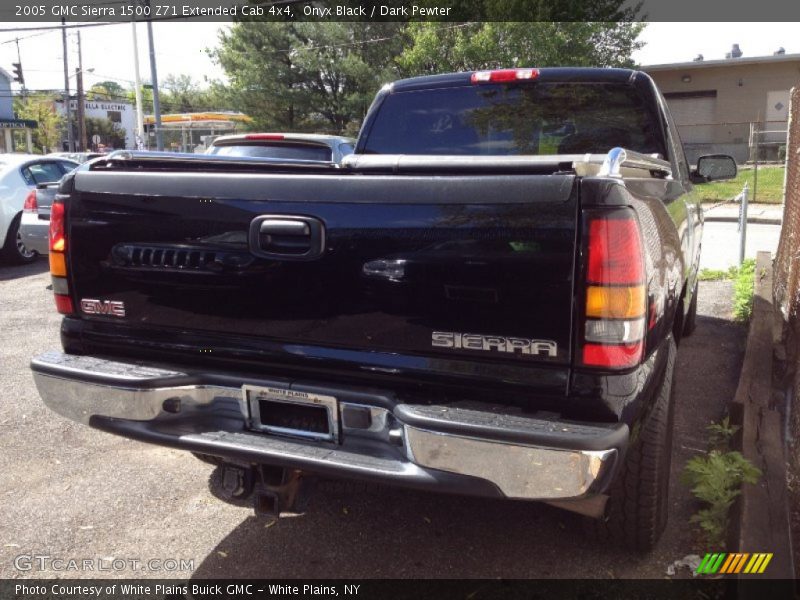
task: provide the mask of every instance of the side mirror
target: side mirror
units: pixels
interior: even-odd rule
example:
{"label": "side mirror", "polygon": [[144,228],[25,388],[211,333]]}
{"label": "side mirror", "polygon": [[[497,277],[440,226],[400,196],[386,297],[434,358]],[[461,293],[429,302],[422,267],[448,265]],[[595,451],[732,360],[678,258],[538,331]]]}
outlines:
{"label": "side mirror", "polygon": [[735,161],[730,155],[715,154],[717,155],[708,155],[699,157],[696,168],[692,174],[692,180],[699,183],[736,178],[737,170],[737,166]]}

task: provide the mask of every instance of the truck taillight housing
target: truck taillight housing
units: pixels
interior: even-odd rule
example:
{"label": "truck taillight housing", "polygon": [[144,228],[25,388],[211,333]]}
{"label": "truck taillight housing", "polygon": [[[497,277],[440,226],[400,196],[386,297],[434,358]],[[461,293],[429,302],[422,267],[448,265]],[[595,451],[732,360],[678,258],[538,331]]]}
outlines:
{"label": "truck taillight housing", "polygon": [[51,206],[49,237],[49,262],[56,306],[59,313],[64,314],[74,314],[74,308],[69,291],[67,276],[67,263],[66,258],[67,242],[65,218],[65,206],[62,201],[56,199]]}
{"label": "truck taillight housing", "polygon": [[583,366],[614,369],[624,369],[638,365],[644,353],[645,320],[647,301],[643,242],[638,222],[632,210],[626,209],[586,211],[584,220],[585,242],[585,294],[581,308],[583,326],[580,336],[579,361]]}
{"label": "truck taillight housing", "polygon": [[51,207],[50,223],[49,230],[49,246],[50,252],[66,252],[65,209],[63,202],[54,201]]}

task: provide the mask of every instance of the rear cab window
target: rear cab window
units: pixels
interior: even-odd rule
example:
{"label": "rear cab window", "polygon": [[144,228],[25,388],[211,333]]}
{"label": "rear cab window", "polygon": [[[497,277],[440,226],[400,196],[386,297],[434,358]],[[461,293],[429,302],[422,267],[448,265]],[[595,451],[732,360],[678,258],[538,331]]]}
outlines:
{"label": "rear cab window", "polygon": [[633,86],[619,83],[538,83],[531,84],[474,85],[392,93],[386,96],[372,125],[362,151],[367,154],[488,155],[533,155],[605,153],[616,146],[643,153],[667,156],[661,141],[658,115]]}

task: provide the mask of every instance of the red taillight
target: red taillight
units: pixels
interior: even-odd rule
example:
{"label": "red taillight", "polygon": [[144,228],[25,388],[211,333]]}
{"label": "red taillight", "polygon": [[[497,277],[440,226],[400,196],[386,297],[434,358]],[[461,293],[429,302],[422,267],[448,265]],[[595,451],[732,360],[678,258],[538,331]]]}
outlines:
{"label": "red taillight", "polygon": [[74,309],[72,301],[69,295],[58,294],[54,294],[55,301],[57,310],[60,314],[64,314],[68,315],[74,313]]}
{"label": "red taillight", "polygon": [[65,210],[63,202],[53,202],[51,208],[49,238],[49,247],[51,252],[64,252],[66,249]]}
{"label": "red taillight", "polygon": [[504,83],[518,81],[531,81],[537,79],[540,73],[538,69],[523,68],[517,69],[499,69],[473,72],[471,76],[471,83],[475,84],[486,83]]}
{"label": "red taillight", "polygon": [[38,212],[38,206],[37,202],[36,189],[30,191],[25,200],[23,207],[23,212],[32,213]]}
{"label": "red taillight", "polygon": [[590,221],[589,234],[587,280],[592,283],[602,285],[626,285],[643,283],[643,270],[642,247],[638,225],[633,218],[619,219],[609,219],[595,218]]}
{"label": "red taillight", "polygon": [[641,357],[644,343],[640,341],[635,343],[627,345],[618,345],[586,344],[584,347],[584,364],[598,367],[621,368],[637,365]]}
{"label": "red taillight", "polygon": [[245,140],[284,140],[285,136],[281,134],[274,134],[263,133],[259,134],[249,134],[245,135]]}
{"label": "red taillight", "polygon": [[69,315],[74,314],[74,306],[69,291],[69,285],[67,275],[67,263],[65,254],[67,246],[65,223],[65,207],[62,201],[54,201],[51,207],[49,238],[49,260],[51,277],[53,285],[54,295],[57,311],[62,314]]}
{"label": "red taillight", "polygon": [[585,295],[582,318],[581,347],[581,363],[586,366],[619,369],[635,366],[641,361],[644,351],[644,334],[647,297],[644,263],[644,249],[639,226],[633,212],[627,208],[609,211],[597,210],[588,212],[586,223],[586,238]]}

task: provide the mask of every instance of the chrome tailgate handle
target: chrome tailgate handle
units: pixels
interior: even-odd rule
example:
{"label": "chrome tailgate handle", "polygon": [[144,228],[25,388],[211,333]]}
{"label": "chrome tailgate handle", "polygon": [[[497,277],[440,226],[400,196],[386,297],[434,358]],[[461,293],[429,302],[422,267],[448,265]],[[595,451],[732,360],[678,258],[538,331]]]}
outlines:
{"label": "chrome tailgate handle", "polygon": [[320,220],[313,217],[292,215],[260,215],[251,221],[248,240],[250,252],[256,256],[277,260],[289,260],[302,261],[318,259],[323,253],[325,245],[325,233],[324,226]]}
{"label": "chrome tailgate handle", "polygon": [[260,230],[261,234],[303,236],[310,236],[310,229],[307,223],[302,221],[283,219],[268,219],[261,221]]}

